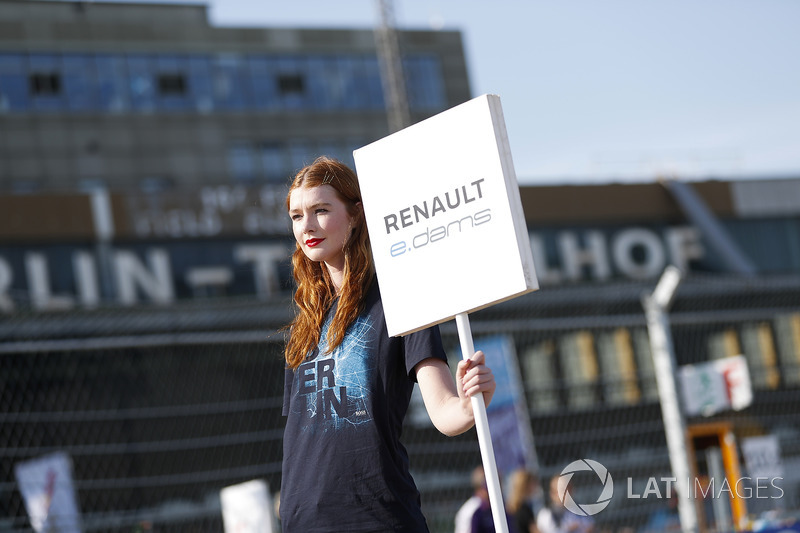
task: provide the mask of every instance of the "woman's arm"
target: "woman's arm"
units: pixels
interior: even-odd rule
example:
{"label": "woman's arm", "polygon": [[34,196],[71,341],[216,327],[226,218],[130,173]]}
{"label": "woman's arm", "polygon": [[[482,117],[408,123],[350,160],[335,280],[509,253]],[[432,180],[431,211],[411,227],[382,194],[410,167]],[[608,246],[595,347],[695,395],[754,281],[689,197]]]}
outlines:
{"label": "woman's arm", "polygon": [[416,375],[428,414],[437,429],[446,435],[453,436],[463,433],[474,425],[474,418],[470,397],[481,392],[488,407],[496,386],[492,372],[485,364],[485,357],[482,351],[478,351],[468,360],[462,360],[458,363],[455,382],[448,366],[444,361],[434,358],[425,359],[415,366]]}

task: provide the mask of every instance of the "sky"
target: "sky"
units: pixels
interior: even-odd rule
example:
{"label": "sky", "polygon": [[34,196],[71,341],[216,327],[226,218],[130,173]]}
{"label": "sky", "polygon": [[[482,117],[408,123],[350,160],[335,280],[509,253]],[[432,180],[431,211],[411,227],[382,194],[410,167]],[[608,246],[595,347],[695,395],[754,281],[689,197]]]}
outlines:
{"label": "sky", "polygon": [[[395,20],[400,29],[454,29],[462,32],[473,97],[488,93],[500,95],[517,178],[522,184],[644,182],[670,176],[687,180],[798,177],[800,169],[800,1],[789,0],[394,0]],[[175,3],[208,4],[210,21],[214,26],[368,28],[378,23],[377,0],[171,0]]]}

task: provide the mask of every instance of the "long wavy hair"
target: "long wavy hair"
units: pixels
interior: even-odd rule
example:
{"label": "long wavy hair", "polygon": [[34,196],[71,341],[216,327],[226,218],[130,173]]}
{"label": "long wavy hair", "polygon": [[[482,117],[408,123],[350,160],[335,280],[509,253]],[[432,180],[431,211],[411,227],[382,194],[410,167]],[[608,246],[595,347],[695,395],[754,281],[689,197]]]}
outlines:
{"label": "long wavy hair", "polygon": [[290,333],[285,352],[286,366],[296,369],[319,343],[323,322],[326,315],[338,298],[338,304],[327,334],[328,352],[341,345],[347,330],[362,310],[365,297],[374,273],[374,268],[369,239],[362,208],[358,205],[361,201],[361,194],[356,174],[348,166],[332,158],[321,156],[296,174],[289,189],[286,202],[288,213],[290,197],[293,191],[302,187],[310,188],[330,184],[347,207],[348,214],[353,218],[353,227],[344,247],[345,263],[342,287],[337,294],[327,268],[323,262],[312,261],[307,257],[298,242],[292,256],[293,276],[297,286],[294,295],[296,311],[295,316],[289,327]]}
{"label": "long wavy hair", "polygon": [[510,475],[510,492],[507,504],[507,509],[511,514],[515,514],[532,496],[531,492],[538,482],[538,478],[532,473],[525,469],[517,469]]}

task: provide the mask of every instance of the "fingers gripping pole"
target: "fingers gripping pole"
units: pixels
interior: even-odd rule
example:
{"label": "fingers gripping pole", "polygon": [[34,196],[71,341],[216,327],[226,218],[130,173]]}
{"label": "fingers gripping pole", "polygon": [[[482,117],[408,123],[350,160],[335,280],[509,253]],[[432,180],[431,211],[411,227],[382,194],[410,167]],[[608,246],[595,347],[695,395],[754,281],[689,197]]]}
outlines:
{"label": "fingers gripping pole", "polygon": [[[488,422],[486,408],[482,394],[478,394],[471,397],[472,404],[479,444],[495,527],[495,531],[499,533],[508,533],[505,509],[502,497],[499,478]],[[471,330],[467,313],[461,313],[455,316],[463,359],[470,359],[475,352]]]}

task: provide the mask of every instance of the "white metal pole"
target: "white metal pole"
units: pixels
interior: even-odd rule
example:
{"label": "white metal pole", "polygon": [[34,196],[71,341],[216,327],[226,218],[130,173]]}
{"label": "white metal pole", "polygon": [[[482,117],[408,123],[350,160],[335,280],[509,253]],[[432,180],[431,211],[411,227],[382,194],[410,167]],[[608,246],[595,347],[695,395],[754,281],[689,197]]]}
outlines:
{"label": "white metal pole", "polygon": [[685,533],[694,533],[698,531],[698,517],[694,502],[689,493],[690,481],[690,468],[687,447],[687,431],[678,396],[676,380],[676,366],[674,349],[667,312],[681,278],[680,270],[670,265],[664,272],[652,294],[643,296],[643,304],[645,311],[656,380],[666,437],[671,468],[676,481],[676,491],[678,495],[678,507],[681,530]]}
{"label": "white metal pole", "polygon": [[[508,533],[505,509],[502,497],[500,482],[489,427],[485,403],[482,394],[471,396],[472,404],[478,438],[493,517],[496,533]],[[470,359],[475,352],[471,330],[467,313],[459,313],[455,318],[458,331],[463,359]]]}

